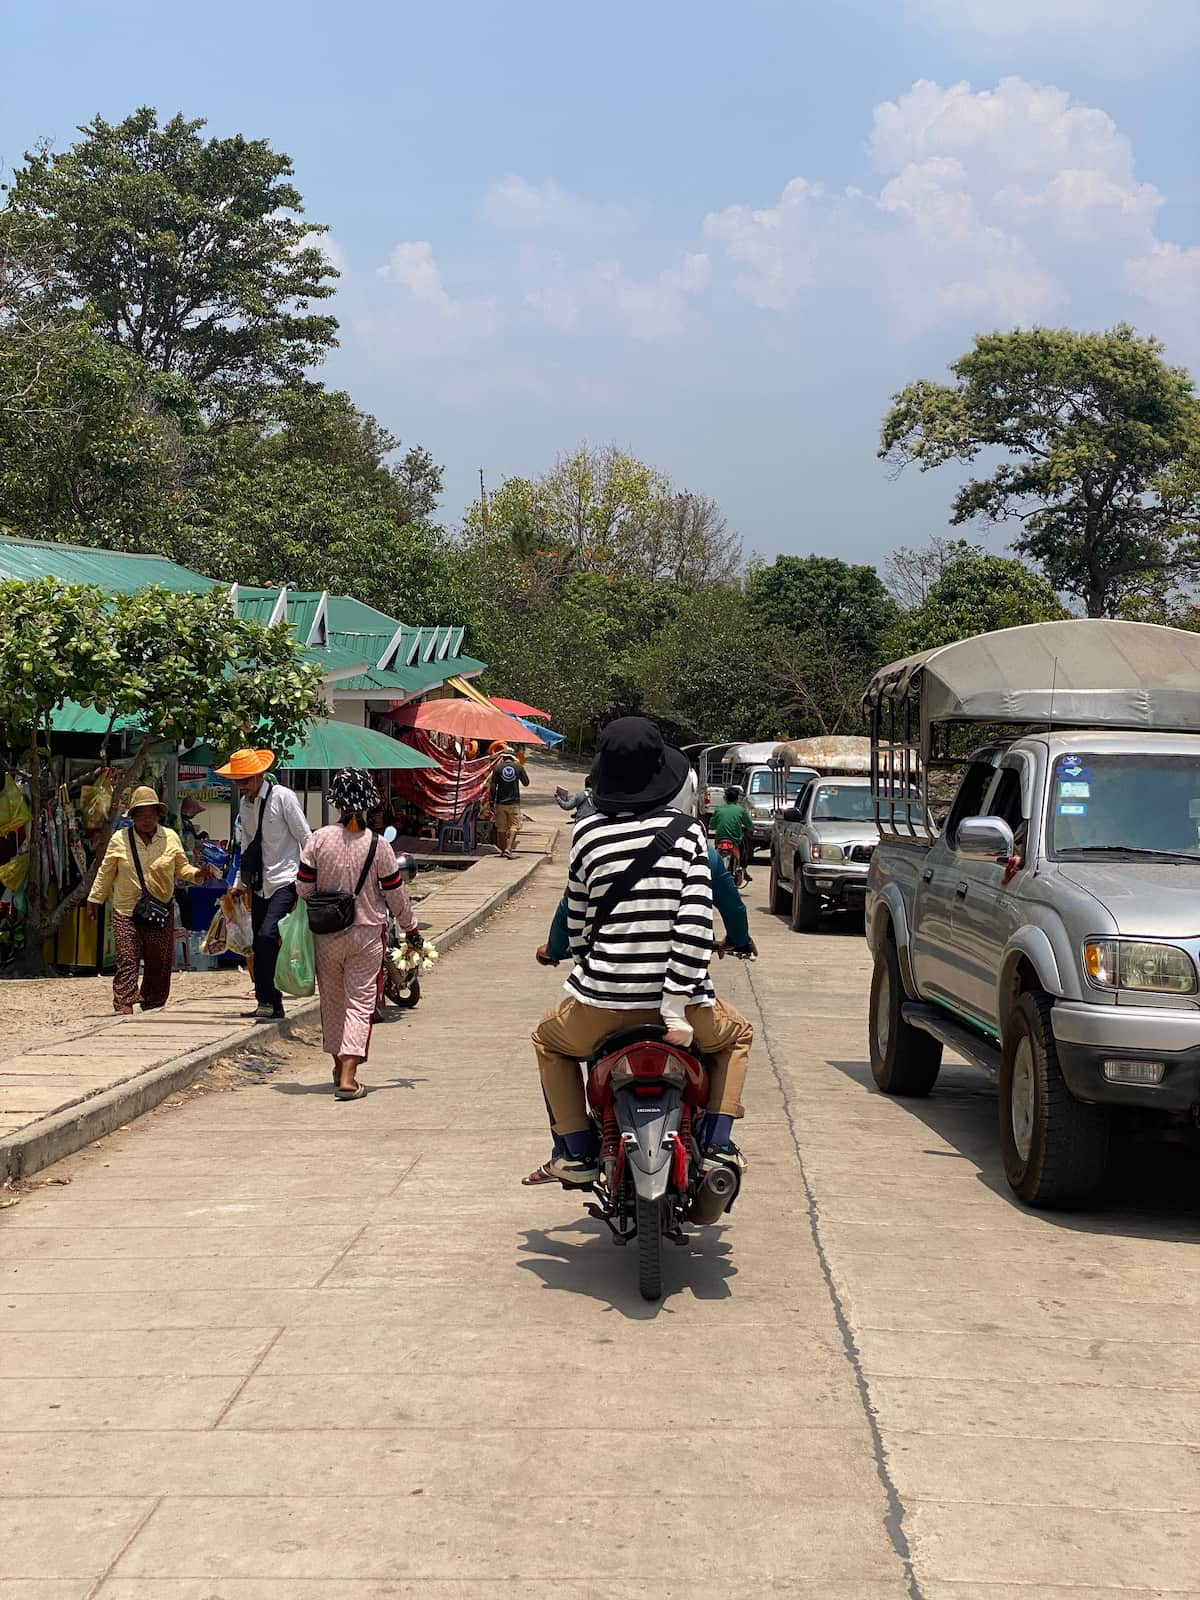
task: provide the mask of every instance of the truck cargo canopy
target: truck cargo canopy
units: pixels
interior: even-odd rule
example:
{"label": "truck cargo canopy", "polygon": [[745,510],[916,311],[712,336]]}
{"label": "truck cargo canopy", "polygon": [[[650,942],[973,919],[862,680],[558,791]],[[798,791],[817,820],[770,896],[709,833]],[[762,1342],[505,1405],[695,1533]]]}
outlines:
{"label": "truck cargo canopy", "polygon": [[916,654],[880,669],[868,685],[863,704],[876,712],[886,702],[911,697],[920,701],[921,746],[928,757],[931,728],[937,724],[974,722],[1169,731],[1200,731],[1200,634],[1162,626],[1113,620],[1079,619],[1034,624],[988,633]]}

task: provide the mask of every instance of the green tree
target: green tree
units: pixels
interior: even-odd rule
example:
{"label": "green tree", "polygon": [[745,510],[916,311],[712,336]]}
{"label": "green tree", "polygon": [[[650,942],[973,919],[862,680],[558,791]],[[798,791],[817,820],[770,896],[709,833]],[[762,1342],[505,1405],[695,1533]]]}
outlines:
{"label": "green tree", "polygon": [[[305,662],[294,636],[284,624],[272,629],[234,616],[222,592],[204,595],[149,589],[111,599],[95,588],[45,581],[0,583],[0,744],[7,752],[5,767],[27,777],[34,820],[30,839],[26,956],[30,967],[40,962],[41,943],[88,891],[93,873],[55,907],[50,906],[39,845],[43,803],[51,791],[50,753],[54,712],[71,700],[108,718],[101,762],[118,723],[132,731],[116,788],[136,782],[152,747],[165,742],[187,747],[203,740],[225,749],[257,741],[282,749],[295,742],[312,719],[326,716],[320,668]],[[111,831],[111,819],[97,841],[102,852]]]}
{"label": "green tree", "polygon": [[960,526],[977,517],[1019,525],[1013,549],[1037,564],[1055,590],[1079,597],[1089,616],[1118,615],[1128,599],[1195,576],[1200,567],[1200,403],[1186,371],[1166,365],[1158,342],[1121,325],[1106,334],[1040,329],[978,336],[973,349],[952,365],[954,385],[919,380],[898,394],[883,422],[880,454],[899,469],[913,461],[923,470],[999,451],[1006,457],[987,475],[970,480],[955,496],[951,521]]}
{"label": "green tree", "polygon": [[739,590],[706,588],[681,596],[673,619],[644,647],[639,672],[644,710],[682,741],[772,738],[786,729],[784,714],[774,695],[769,673],[763,671],[768,649],[754,613]]}
{"label": "green tree", "polygon": [[335,343],[336,320],[310,311],[310,302],[327,298],[337,273],[313,239],[326,229],[301,220],[302,197],[290,181],[293,163],[263,140],[202,138],[203,121],[174,116],[160,127],[156,110],[145,106],[115,125],[99,117],[79,129],[81,140],[60,154],[44,148],[27,153],[10,184],[0,226],[21,253],[52,260],[55,293],[93,308],[99,329],[113,343],[130,350],[151,369],[183,377],[226,410],[236,410],[265,387],[292,384]]}
{"label": "green tree", "polygon": [[1067,615],[1050,584],[1016,560],[987,553],[981,548],[959,541],[950,547],[939,578],[931,585],[925,603],[902,615],[884,638],[884,654],[891,660],[978,634],[1031,623],[1060,619]]}
{"label": "green tree", "polygon": [[873,655],[881,634],[894,620],[897,608],[874,567],[821,556],[794,557],[779,556],[771,565],[754,568],[748,579],[747,592],[752,609],[764,628],[800,636],[815,628],[836,640],[839,646],[855,657]]}

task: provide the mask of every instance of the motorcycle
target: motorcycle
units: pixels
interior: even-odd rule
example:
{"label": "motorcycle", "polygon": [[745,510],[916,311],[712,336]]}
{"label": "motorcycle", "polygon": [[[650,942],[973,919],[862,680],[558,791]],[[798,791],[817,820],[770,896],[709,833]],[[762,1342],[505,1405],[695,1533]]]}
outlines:
{"label": "motorcycle", "polygon": [[588,1108],[599,1137],[601,1175],[591,1187],[596,1199],[587,1206],[589,1214],[605,1223],[618,1246],[637,1241],[639,1291],[650,1302],[661,1298],[663,1241],[686,1245],[685,1222],[711,1226],[731,1209],[740,1191],[741,1169],[734,1159],[705,1160],[693,1132],[697,1119],[703,1115],[709,1092],[708,1074],[699,1056],[667,1042],[665,1025],[642,1025],[609,1034],[586,1063]]}
{"label": "motorcycle", "polygon": [[716,846],[717,851],[733,879],[736,886],[741,888],[745,880],[745,870],[743,865],[741,852],[736,844],[729,840],[720,840]]}

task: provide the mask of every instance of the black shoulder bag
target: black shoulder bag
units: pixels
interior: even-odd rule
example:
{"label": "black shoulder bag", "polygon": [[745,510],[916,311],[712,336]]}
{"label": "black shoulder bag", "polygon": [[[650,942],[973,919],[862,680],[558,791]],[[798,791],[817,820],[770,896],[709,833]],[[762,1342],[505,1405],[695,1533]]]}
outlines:
{"label": "black shoulder bag", "polygon": [[680,814],[655,834],[651,841],[636,854],[629,864],[607,888],[592,917],[590,927],[585,938],[585,955],[590,955],[601,929],[621,901],[628,896],[653,867],[679,840],[693,825],[696,819]]}
{"label": "black shoulder bag", "polygon": [[259,894],[263,888],[264,878],[264,868],[262,844],[262,830],[265,807],[271,791],[269,785],[265,791],[259,807],[257,830],[253,839],[244,843],[240,869],[242,883],[255,894]]}
{"label": "black shoulder bag", "polygon": [[150,894],[147,887],[136,839],[136,830],[130,825],[128,842],[142,893],[131,914],[131,919],[136,925],[149,931],[162,931],[174,920],[174,901],[165,902]]}
{"label": "black shoulder bag", "polygon": [[373,833],[365,862],[353,893],[315,893],[306,900],[308,922],[311,932],[317,936],[331,934],[346,929],[353,923],[357,898],[362,892],[371,870],[377,850],[378,836]]}

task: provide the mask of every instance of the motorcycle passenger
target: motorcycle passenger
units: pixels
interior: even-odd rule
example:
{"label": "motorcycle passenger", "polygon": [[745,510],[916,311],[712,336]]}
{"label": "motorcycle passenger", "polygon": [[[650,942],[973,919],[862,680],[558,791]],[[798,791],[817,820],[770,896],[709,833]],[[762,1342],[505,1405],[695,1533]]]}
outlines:
{"label": "motorcycle passenger", "polygon": [[[747,1019],[714,994],[708,971],[713,951],[713,877],[703,825],[696,820],[680,832],[672,802],[691,774],[685,756],[665,746],[658,728],[645,718],[620,718],[605,729],[591,780],[597,813],[576,826],[571,847],[566,898],[567,938],[575,964],[565,986],[567,997],[541,1017],[532,1036],[543,1089],[551,1116],[557,1151],[539,1182],[553,1178],[569,1186],[593,1182],[599,1174],[595,1137],[589,1121],[579,1065],[609,1032],[640,1024],[666,1024],[668,1042],[711,1056],[709,1118],[701,1143],[712,1160],[741,1159],[730,1137],[733,1121],[744,1113],[741,1101],[753,1031]],[[598,928],[594,917],[610,886],[657,834],[673,825],[678,834]]]}
{"label": "motorcycle passenger", "polygon": [[742,803],[742,790],[736,786],[726,787],[724,804],[716,808],[712,818],[713,836],[718,847],[723,842],[733,843],[744,870],[746,883],[751,881],[749,867],[754,848],[753,819],[749,811]]}

